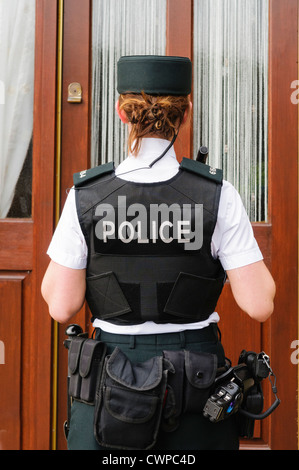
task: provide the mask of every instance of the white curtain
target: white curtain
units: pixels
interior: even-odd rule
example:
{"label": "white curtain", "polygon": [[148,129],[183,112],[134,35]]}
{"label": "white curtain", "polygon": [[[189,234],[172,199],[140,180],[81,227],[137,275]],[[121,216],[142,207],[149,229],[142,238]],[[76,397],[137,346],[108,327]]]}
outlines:
{"label": "white curtain", "polygon": [[0,105],[0,218],[6,217],[13,199],[15,187],[22,169],[32,135],[33,121],[34,58],[35,16],[35,0],[0,0],[0,82],[2,91]]}
{"label": "white curtain", "polygon": [[91,166],[113,160],[116,164],[124,159],[127,152],[126,144],[127,136],[115,112],[115,103],[118,97],[116,89],[116,64],[119,58],[124,55],[153,54],[165,55],[166,45],[166,0],[93,0],[93,29],[92,40],[93,62],[92,107]]}
{"label": "white curtain", "polygon": [[267,197],[268,177],[267,173],[268,83],[268,0],[194,0],[194,96],[193,100],[194,110],[194,158],[199,147],[205,144],[209,149],[209,164],[223,169],[225,178],[236,186],[241,195],[251,221],[267,221]]}

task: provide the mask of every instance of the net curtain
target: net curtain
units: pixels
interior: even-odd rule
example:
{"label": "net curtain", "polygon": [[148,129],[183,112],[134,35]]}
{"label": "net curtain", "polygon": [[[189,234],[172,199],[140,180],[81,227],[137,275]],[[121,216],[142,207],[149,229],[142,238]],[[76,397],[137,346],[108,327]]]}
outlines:
{"label": "net curtain", "polygon": [[91,162],[92,166],[112,160],[117,164],[124,159],[127,153],[126,143],[127,139],[126,129],[121,124],[115,110],[115,103],[118,97],[116,89],[116,63],[121,56],[127,55],[150,54],[165,55],[166,47],[166,12],[167,0],[93,0],[93,21],[92,44],[93,64],[92,117]]}
{"label": "net curtain", "polygon": [[193,96],[194,118],[194,153],[202,144],[209,148],[209,165],[223,169],[225,178],[233,184],[239,192],[251,221],[267,221],[268,175],[267,169],[268,165],[267,131],[268,127],[268,40],[269,22],[268,13],[269,5],[268,0],[194,0],[194,56],[193,60],[194,72],[194,91]]}
{"label": "net curtain", "polygon": [[32,136],[33,120],[34,61],[35,19],[35,0],[0,0],[0,81],[3,91],[0,106],[0,218],[6,217],[12,202],[16,184],[20,175]]}

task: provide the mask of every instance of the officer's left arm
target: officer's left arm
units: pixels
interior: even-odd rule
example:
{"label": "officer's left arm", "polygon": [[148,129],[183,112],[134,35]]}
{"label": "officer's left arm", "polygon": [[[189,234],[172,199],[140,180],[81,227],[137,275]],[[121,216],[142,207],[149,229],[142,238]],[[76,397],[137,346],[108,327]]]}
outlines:
{"label": "officer's left arm", "polygon": [[41,290],[43,296],[49,307],[49,312],[52,318],[60,323],[67,323],[81,308],[85,300],[86,280],[85,282],[86,270],[84,269],[72,269],[61,265],[51,260],[43,280]]}
{"label": "officer's left arm", "polygon": [[274,307],[274,298],[276,290],[274,281],[268,269],[263,261],[259,261],[236,269],[227,270],[227,274],[231,287],[233,295],[240,308],[252,318],[263,323],[272,315]]}

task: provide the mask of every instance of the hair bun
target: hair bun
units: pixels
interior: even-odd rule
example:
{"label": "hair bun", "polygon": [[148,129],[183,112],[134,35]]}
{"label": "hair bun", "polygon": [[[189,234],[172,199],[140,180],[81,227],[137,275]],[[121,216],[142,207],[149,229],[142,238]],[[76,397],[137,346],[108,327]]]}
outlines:
{"label": "hair bun", "polygon": [[128,94],[120,95],[120,109],[125,112],[129,122],[132,124],[128,141],[129,150],[135,155],[138,153],[141,143],[141,139],[145,136],[155,135],[168,140],[172,139],[183,119],[184,113],[189,104],[189,100],[188,96],[166,96],[148,95],[143,92],[140,94]]}

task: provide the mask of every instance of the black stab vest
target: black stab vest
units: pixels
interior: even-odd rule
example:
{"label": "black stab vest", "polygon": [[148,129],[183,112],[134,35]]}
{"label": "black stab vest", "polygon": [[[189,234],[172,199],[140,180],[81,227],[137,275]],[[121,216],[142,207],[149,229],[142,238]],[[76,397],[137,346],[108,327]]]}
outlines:
{"label": "black stab vest", "polygon": [[220,173],[206,165],[184,158],[178,173],[170,180],[158,183],[136,183],[123,180],[115,175],[113,164],[108,164],[74,175],[78,218],[88,247],[88,257],[86,279],[86,299],[93,316],[92,320],[97,318],[119,325],[139,324],[149,320],[158,323],[188,323],[206,320],[214,311],[225,280],[225,273],[220,262],[211,256],[211,241],[217,218],[222,182]]}

